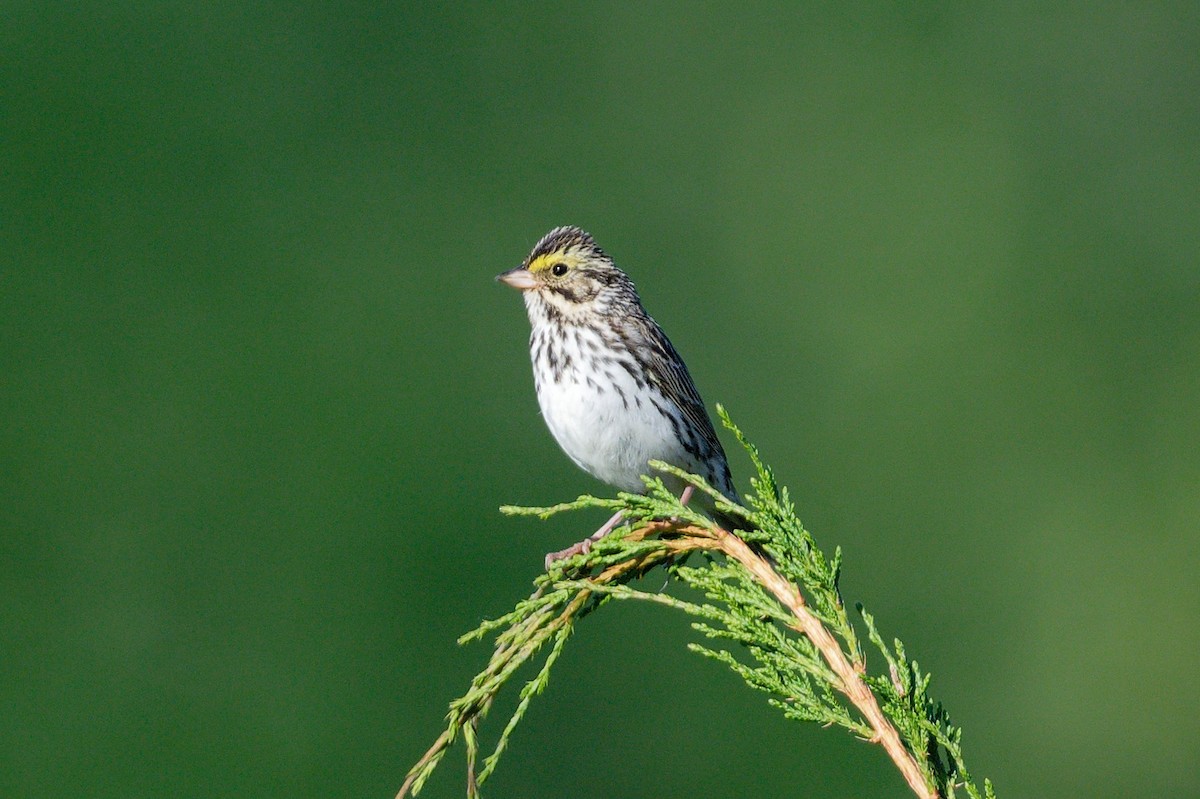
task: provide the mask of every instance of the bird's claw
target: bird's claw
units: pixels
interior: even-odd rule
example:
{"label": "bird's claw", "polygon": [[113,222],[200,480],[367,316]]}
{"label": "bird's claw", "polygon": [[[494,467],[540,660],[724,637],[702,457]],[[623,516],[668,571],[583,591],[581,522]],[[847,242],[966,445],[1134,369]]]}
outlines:
{"label": "bird's claw", "polygon": [[623,511],[618,511],[599,529],[589,537],[563,550],[547,554],[545,558],[545,567],[547,571],[554,562],[580,554],[589,554],[594,543],[606,535],[614,529],[623,517]]}
{"label": "bird's claw", "polygon": [[592,541],[588,538],[571,546],[559,551],[548,553],[545,557],[544,565],[547,571],[555,562],[569,558],[579,554],[585,554],[589,553],[592,547]]}

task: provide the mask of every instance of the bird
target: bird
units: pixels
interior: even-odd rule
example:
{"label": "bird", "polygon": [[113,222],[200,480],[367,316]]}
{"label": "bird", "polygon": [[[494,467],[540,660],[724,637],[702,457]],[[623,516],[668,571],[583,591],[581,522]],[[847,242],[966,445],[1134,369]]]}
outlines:
{"label": "bird", "polygon": [[[726,498],[739,502],[724,451],[684,361],[663,331],[645,309],[633,282],[585,230],[575,226],[559,226],[542,237],[519,266],[499,274],[495,279],[522,292],[531,327],[529,343],[536,394],[543,419],[562,450],[581,469],[618,490],[642,493],[649,460],[660,460],[702,477]],[[545,558],[547,569],[555,561],[590,551],[591,545],[612,530],[622,518],[620,511],[590,537]],[[663,481],[687,502],[692,487],[668,474]],[[703,509],[714,515],[715,503],[705,494],[696,500]]]}

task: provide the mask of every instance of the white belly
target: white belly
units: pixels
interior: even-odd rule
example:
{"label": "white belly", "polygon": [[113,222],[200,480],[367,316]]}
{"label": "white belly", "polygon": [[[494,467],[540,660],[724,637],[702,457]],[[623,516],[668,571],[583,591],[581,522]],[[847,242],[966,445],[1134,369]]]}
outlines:
{"label": "white belly", "polygon": [[[624,368],[610,366],[607,373],[591,371],[586,375],[577,368],[566,369],[559,381],[542,379],[538,395],[542,414],[553,436],[569,457],[580,467],[599,479],[622,490],[641,492],[644,488],[639,475],[652,473],[646,462],[652,459],[660,459],[687,469],[695,469],[692,459],[676,440],[670,422],[649,400],[652,389],[644,385],[640,390]],[[659,406],[671,407],[659,397]]]}

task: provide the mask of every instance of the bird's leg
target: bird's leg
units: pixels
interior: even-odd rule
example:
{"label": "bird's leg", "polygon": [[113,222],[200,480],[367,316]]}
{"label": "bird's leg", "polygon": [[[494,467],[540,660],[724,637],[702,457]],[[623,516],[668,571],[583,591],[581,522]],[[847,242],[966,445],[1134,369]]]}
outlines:
{"label": "bird's leg", "polygon": [[[618,511],[601,527],[595,533],[571,546],[562,550],[545,555],[545,568],[548,569],[554,562],[580,554],[587,554],[591,549],[593,544],[602,538],[614,529],[623,517],[623,511]],[[694,492],[694,486],[688,484],[681,494],[679,502],[683,505],[687,505]]]}
{"label": "bird's leg", "polygon": [[600,528],[590,536],[563,550],[547,554],[545,558],[545,565],[547,569],[556,561],[576,555],[589,553],[593,544],[613,530],[623,517],[623,511],[618,511]]}
{"label": "bird's leg", "polygon": [[[685,487],[680,496],[680,504],[686,507],[694,492],[694,486],[689,484]],[[672,522],[677,524],[681,521],[679,517],[672,517]]]}

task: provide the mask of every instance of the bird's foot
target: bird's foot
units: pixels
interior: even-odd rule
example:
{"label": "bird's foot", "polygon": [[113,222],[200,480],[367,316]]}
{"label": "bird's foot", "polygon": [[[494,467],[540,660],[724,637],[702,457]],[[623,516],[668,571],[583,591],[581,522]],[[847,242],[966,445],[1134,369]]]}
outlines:
{"label": "bird's foot", "polygon": [[[549,553],[545,556],[544,564],[547,571],[554,562],[582,554],[589,553],[594,543],[612,531],[623,518],[623,511],[618,511],[600,528],[590,536],[562,550]],[[688,485],[684,489],[680,497],[680,505],[687,505],[694,492],[694,486]],[[676,524],[681,521],[677,516],[671,520]]]}
{"label": "bird's foot", "polygon": [[554,562],[577,555],[589,553],[594,543],[612,531],[623,518],[623,511],[618,511],[600,528],[590,536],[565,549],[547,554],[545,558],[545,567],[547,571]]}

